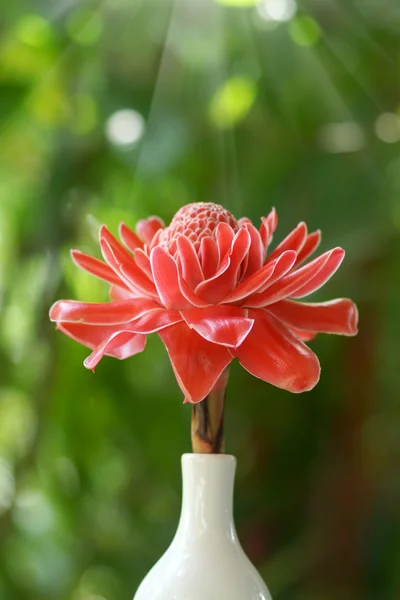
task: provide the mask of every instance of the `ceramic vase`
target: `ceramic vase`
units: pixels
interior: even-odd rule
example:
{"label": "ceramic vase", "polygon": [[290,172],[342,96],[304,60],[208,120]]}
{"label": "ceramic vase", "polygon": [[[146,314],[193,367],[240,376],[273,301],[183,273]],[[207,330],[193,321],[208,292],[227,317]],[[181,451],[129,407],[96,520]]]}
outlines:
{"label": "ceramic vase", "polygon": [[176,534],[169,548],[144,579],[133,600],[272,600],[269,591],[258,573],[245,554],[237,537],[233,517],[233,494],[236,460],[233,456],[214,454],[185,454],[182,458],[183,492],[181,516]]}

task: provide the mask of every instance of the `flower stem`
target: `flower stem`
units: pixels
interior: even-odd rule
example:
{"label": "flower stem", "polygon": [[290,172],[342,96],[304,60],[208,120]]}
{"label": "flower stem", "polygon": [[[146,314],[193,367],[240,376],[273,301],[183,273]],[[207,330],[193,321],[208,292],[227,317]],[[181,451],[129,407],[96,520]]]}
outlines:
{"label": "flower stem", "polygon": [[224,409],[227,381],[228,383],[229,369],[227,368],[221,375],[217,382],[206,398],[199,403],[193,405],[192,410],[192,420],[191,427],[192,447],[194,453],[224,453],[225,448],[224,427]]}

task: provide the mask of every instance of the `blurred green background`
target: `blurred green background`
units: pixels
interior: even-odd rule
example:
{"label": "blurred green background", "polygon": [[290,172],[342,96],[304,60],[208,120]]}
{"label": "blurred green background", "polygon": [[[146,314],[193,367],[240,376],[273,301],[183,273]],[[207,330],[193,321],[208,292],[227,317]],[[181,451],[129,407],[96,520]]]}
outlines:
{"label": "blurred green background", "polygon": [[95,301],[107,299],[108,286],[75,268],[68,255],[71,246],[99,256],[97,233],[102,222],[116,232],[120,219],[133,226],[138,219],[156,213],[168,222],[179,206],[192,201],[213,201],[256,222],[275,205],[280,217],[277,241],[302,220],[323,231],[322,251],[339,244],[348,251],[343,268],[315,299],[350,296],[359,303],[361,334],[351,339],[323,335],[311,344],[322,361],[322,380],[314,391],[297,397],[254,379],[236,364],[232,368],[227,409],[227,450],[239,457],[235,507],[238,531],[243,545],[269,585],[274,600],[394,600],[400,599],[400,310],[400,5],[398,0],[227,0],[97,0],[13,0],[0,6],[0,600],[127,600],[173,537],[180,509],[180,455],[190,450],[190,407],[184,404],[160,340],[153,335],[144,354],[122,362],[105,357],[93,375],[81,366],[87,350],[55,331],[47,316],[50,303],[61,297]]}

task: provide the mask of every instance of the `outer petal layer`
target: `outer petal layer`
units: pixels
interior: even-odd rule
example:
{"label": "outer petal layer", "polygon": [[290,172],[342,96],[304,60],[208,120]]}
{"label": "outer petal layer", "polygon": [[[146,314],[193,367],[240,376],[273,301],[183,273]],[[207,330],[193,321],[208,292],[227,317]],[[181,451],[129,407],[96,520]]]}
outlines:
{"label": "outer petal layer", "polygon": [[136,335],[129,331],[118,331],[112,335],[96,348],[95,348],[90,356],[85,359],[84,366],[89,369],[94,369],[104,355],[110,355],[116,358],[124,359],[141,352],[144,348],[146,343],[146,336],[142,335]]}
{"label": "outer petal layer", "polygon": [[267,308],[269,312],[292,328],[312,332],[316,332],[333,333],[352,336],[357,334],[358,313],[357,308],[351,300],[347,299],[337,299],[328,302],[318,303],[304,303],[287,300],[284,300]]}
{"label": "outer petal layer", "polygon": [[100,260],[77,250],[71,250],[71,256],[75,264],[83,270],[111,284],[120,286],[121,287],[126,287],[124,283],[111,267]]}
{"label": "outer petal layer", "polygon": [[253,319],[246,318],[246,313],[243,309],[233,306],[213,306],[203,309],[197,308],[181,312],[188,326],[193,329],[208,341],[230,347],[236,348],[242,343],[249,333],[254,323]]}
{"label": "outer petal layer", "polygon": [[192,307],[183,295],[180,288],[178,280],[178,271],[176,263],[173,257],[161,247],[155,247],[151,252],[150,259],[154,281],[159,297],[166,308],[179,310]]}
{"label": "outer petal layer", "polygon": [[156,308],[160,308],[158,304],[149,300],[132,298],[133,299],[102,303],[88,303],[70,300],[62,300],[57,302],[51,307],[49,315],[51,320],[55,322],[61,322],[84,323],[92,325],[105,325],[122,324],[137,318],[148,311]]}
{"label": "outer petal layer", "polygon": [[231,350],[232,354],[237,357],[244,368],[257,377],[278,387],[294,393],[298,393],[310,390],[317,384],[320,374],[320,368],[318,358],[302,341],[293,334],[277,319],[263,310],[250,310],[248,315],[256,320],[252,330],[241,346],[235,350]]}
{"label": "outer petal layer", "polygon": [[104,354],[112,356],[119,359],[123,359],[134,355],[143,350],[146,342],[146,336],[142,335],[138,335],[130,331],[121,330],[113,326],[92,326],[80,323],[62,323],[58,325],[58,329],[72,339],[94,350],[91,360],[87,364],[88,358],[84,363],[87,368],[93,369]]}
{"label": "outer petal layer", "polygon": [[232,360],[232,356],[226,347],[208,342],[185,324],[179,323],[158,332],[161,338],[166,346],[177,381],[187,400],[192,403],[200,402],[206,397],[217,381],[223,371]]}

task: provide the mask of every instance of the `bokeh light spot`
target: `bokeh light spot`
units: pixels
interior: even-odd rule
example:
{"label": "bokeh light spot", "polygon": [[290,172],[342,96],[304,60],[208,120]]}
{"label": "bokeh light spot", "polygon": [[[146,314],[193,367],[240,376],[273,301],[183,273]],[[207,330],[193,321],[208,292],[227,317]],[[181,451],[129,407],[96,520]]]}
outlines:
{"label": "bokeh light spot", "polygon": [[388,143],[395,143],[400,141],[400,116],[394,113],[382,113],[377,119],[375,123],[375,132],[377,137],[382,141]]}
{"label": "bokeh light spot", "polygon": [[312,17],[304,15],[299,15],[292,20],[289,27],[289,33],[293,42],[300,46],[307,47],[315,45],[318,41],[321,35],[321,30],[317,22]]}
{"label": "bokeh light spot", "polygon": [[244,118],[250,110],[256,97],[257,89],[254,81],[244,77],[233,77],[223,84],[217,91],[211,101],[209,110],[211,120],[217,127],[222,129],[232,127]]}
{"label": "bokeh light spot", "polygon": [[20,21],[16,24],[15,31],[17,37],[26,44],[33,47],[40,47],[45,46],[52,40],[52,32],[50,23],[40,16],[33,14],[23,15]]}
{"label": "bokeh light spot", "polygon": [[342,122],[340,123],[331,123],[322,127],[318,133],[318,141],[322,149],[327,152],[334,153],[346,153],[359,151],[365,146],[365,135],[361,127],[356,122]]}
{"label": "bokeh light spot", "polygon": [[145,126],[145,121],[141,114],[134,110],[130,109],[124,109],[116,112],[109,117],[106,123],[106,135],[110,142],[118,146],[126,146],[131,147],[137,143],[144,134]]}
{"label": "bokeh light spot", "polygon": [[40,489],[31,488],[27,488],[19,491],[16,497],[14,512],[14,519],[17,525],[22,529],[27,532],[35,535],[48,532],[54,528],[56,517],[53,508],[49,500]]}
{"label": "bokeh light spot", "polygon": [[6,460],[0,457],[0,514],[8,509],[11,505],[13,501],[14,496],[15,486],[14,476],[12,471],[11,466]]}
{"label": "bokeh light spot", "polygon": [[90,46],[95,44],[101,36],[103,29],[103,22],[99,12],[94,12],[83,8],[75,11],[70,15],[66,23],[66,28],[71,39],[77,44],[83,46]]}
{"label": "bokeh light spot", "polygon": [[24,393],[12,388],[2,388],[0,391],[0,452],[8,457],[15,459],[21,458],[29,449],[31,443],[36,430],[37,422],[36,415],[31,405],[30,399]]}
{"label": "bokeh light spot", "polygon": [[296,13],[297,7],[295,0],[262,0],[257,3],[256,8],[259,15],[262,19],[268,21],[283,22],[291,20]]}
{"label": "bokeh light spot", "polygon": [[257,1],[258,0],[214,0],[216,3],[224,6],[239,7],[250,7],[255,5]]}

